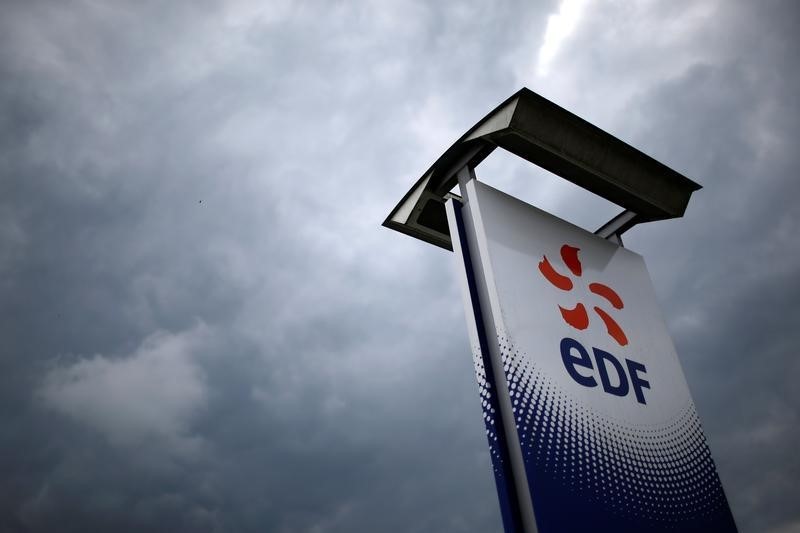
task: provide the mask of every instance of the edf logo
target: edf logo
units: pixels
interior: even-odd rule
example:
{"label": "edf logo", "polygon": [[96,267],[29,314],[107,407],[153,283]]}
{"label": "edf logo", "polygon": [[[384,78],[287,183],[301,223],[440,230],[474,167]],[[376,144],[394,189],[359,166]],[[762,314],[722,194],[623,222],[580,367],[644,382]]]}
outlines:
{"label": "edf logo", "polygon": [[[565,337],[560,344],[561,357],[567,372],[579,384],[588,387],[598,387],[598,382],[594,375],[595,367],[603,389],[606,393],[623,397],[633,388],[636,399],[640,404],[646,404],[643,389],[650,388],[650,383],[641,377],[647,373],[643,364],[627,359],[624,366],[613,354],[598,348],[592,348],[593,361],[585,347],[575,339]],[[594,306],[593,310],[603,323],[609,336],[621,347],[628,345],[628,339],[623,330],[610,313],[598,306]],[[574,287],[573,281],[568,277],[557,272],[545,255],[538,265],[540,273],[554,286],[563,291],[571,291]],[[578,330],[586,330],[590,323],[589,314],[583,303],[578,303],[574,308],[568,309],[558,306],[563,319],[569,325]],[[565,244],[561,248],[560,253],[563,263],[576,278],[582,277],[582,266],[578,256],[579,248]],[[603,298],[615,309],[620,310],[624,308],[624,303],[619,295],[610,287],[601,283],[589,283],[589,291]],[[615,375],[612,379],[610,369]]]}

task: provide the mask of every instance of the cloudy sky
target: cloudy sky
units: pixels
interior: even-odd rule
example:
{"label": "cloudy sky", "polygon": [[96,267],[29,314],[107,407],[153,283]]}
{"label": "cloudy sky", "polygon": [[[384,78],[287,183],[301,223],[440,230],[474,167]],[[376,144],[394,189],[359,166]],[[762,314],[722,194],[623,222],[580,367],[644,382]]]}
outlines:
{"label": "cloudy sky", "polygon": [[[453,255],[379,226],[388,211],[437,156],[481,116],[525,85],[703,184],[683,219],[637,227],[626,235],[626,245],[645,256],[738,524],[743,532],[800,532],[800,387],[800,311],[800,152],[799,8],[795,1],[547,0],[538,2],[328,1],[3,1],[0,20],[0,525],[0,532],[77,531],[274,532],[483,532],[501,529]],[[495,154],[477,170],[480,179],[592,230],[618,210],[510,155]]]}

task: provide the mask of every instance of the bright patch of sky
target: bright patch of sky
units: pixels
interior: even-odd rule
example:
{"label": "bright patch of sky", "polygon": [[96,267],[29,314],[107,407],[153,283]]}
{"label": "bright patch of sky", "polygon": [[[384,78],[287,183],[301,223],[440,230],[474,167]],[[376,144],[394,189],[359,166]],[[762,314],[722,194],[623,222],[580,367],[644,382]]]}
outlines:
{"label": "bright patch of sky", "polygon": [[543,42],[538,54],[537,73],[540,77],[548,74],[552,62],[564,41],[572,34],[589,0],[561,0],[558,12],[549,16]]}

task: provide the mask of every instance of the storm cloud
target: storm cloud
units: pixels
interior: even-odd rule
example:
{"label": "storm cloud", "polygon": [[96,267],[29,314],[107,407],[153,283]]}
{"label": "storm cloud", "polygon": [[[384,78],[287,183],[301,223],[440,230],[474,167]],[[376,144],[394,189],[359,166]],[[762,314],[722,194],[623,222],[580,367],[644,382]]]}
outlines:
{"label": "storm cloud", "polygon": [[[380,227],[380,223],[411,183],[466,129],[520,86],[527,86],[703,184],[683,219],[639,226],[625,235],[625,245],[645,256],[740,531],[800,532],[798,345],[800,157],[795,145],[800,131],[799,10],[793,2],[656,1],[405,2],[90,2],[4,2],[0,28],[0,334],[0,531],[454,531],[497,531],[501,527],[452,254]],[[508,155],[495,154],[477,170],[481,179],[592,230],[617,210]]]}

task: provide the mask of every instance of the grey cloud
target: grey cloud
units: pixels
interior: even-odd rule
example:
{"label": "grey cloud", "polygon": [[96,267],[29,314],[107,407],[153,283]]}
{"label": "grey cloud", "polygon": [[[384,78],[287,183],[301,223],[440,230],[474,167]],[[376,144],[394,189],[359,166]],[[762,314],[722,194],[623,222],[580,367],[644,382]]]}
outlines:
{"label": "grey cloud", "polygon": [[203,372],[193,359],[193,353],[201,344],[208,344],[208,331],[200,324],[191,330],[174,335],[164,332],[158,332],[147,337],[133,353],[121,357],[109,358],[99,354],[55,367],[48,372],[39,393],[43,402],[50,408],[101,432],[113,444],[127,448],[135,454],[153,446],[167,448],[167,452],[189,455],[197,454],[202,443],[187,433],[188,424],[193,414],[208,401]]}
{"label": "grey cloud", "polygon": [[[486,530],[498,524],[461,314],[446,255],[437,250],[422,250],[379,229],[377,223],[397,192],[384,185],[395,180],[403,187],[423,150],[405,126],[416,114],[415,106],[442,77],[432,63],[410,62],[406,52],[459,57],[452,40],[433,36],[433,20],[451,18],[422,4],[390,14],[381,6],[291,8],[278,19],[247,21],[236,31],[214,20],[221,12],[150,5],[103,7],[78,3],[70,8],[17,6],[7,22],[4,68],[15,84],[4,91],[3,109],[14,110],[4,124],[4,183],[12,192],[3,202],[6,282],[3,315],[7,376],[3,449],[31,451],[4,454],[3,525],[13,530],[315,530],[336,531],[371,530],[379,519],[391,530]],[[203,442],[201,454],[168,453],[168,460],[141,462],[156,453],[148,447],[180,447],[186,440]],[[215,332],[200,351],[182,345],[199,319]],[[454,23],[458,34],[472,19],[467,12]],[[166,380],[166,388],[150,388],[149,380]],[[439,324],[435,332],[419,333],[424,324]],[[370,97],[377,87],[387,94]]]}

